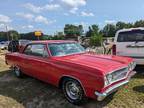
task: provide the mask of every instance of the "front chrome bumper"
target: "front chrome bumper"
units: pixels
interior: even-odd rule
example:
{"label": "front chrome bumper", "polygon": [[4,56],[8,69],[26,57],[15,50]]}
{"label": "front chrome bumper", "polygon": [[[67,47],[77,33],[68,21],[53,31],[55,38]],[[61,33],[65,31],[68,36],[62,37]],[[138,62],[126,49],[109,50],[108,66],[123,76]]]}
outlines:
{"label": "front chrome bumper", "polygon": [[132,71],[127,79],[128,80],[125,80],[119,83],[114,85],[106,90],[105,92],[101,93],[100,93],[96,91],[95,92],[96,97],[97,95],[97,100],[100,101],[101,101],[110,94],[118,90],[118,88],[122,86],[127,84],[128,83],[130,78],[137,73],[134,71]]}

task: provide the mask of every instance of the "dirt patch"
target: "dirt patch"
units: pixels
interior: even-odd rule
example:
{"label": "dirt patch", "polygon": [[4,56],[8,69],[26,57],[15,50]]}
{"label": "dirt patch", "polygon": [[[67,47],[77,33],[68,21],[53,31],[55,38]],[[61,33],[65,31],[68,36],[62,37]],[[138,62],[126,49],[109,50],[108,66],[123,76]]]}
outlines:
{"label": "dirt patch", "polygon": [[12,98],[0,95],[0,108],[24,108],[24,106],[20,104],[15,100]]}

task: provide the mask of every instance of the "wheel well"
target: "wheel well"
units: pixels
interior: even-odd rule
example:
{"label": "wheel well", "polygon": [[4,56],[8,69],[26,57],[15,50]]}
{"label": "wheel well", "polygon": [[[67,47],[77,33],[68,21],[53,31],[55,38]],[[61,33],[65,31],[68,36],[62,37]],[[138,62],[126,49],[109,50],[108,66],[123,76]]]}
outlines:
{"label": "wheel well", "polygon": [[84,89],[81,83],[78,79],[68,76],[64,76],[60,79],[58,87],[61,89],[62,88],[62,84],[64,80],[68,79],[72,79],[78,81],[82,87]]}
{"label": "wheel well", "polygon": [[69,79],[71,77],[64,76],[60,79],[58,87],[61,89],[62,88],[62,84],[64,80]]}

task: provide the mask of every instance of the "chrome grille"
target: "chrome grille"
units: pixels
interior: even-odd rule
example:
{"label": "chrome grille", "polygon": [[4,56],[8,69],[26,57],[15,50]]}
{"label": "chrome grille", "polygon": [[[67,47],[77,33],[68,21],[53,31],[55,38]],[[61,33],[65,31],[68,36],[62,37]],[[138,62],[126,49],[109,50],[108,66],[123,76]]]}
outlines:
{"label": "chrome grille", "polygon": [[122,68],[122,69],[115,71],[111,73],[112,77],[112,82],[114,82],[122,79],[126,77],[128,72],[128,68]]}

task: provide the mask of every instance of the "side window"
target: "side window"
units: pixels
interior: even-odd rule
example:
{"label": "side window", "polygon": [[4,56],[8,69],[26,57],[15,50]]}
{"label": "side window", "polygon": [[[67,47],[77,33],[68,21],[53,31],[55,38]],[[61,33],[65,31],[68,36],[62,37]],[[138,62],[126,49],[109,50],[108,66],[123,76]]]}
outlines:
{"label": "side window", "polygon": [[32,51],[31,50],[31,45],[28,45],[25,50],[24,53],[24,54],[29,55],[31,55]]}
{"label": "side window", "polygon": [[28,55],[31,55],[41,57],[47,57],[48,55],[47,51],[45,47],[45,45],[41,44],[34,44],[29,46],[28,46],[25,51],[24,53]]}

